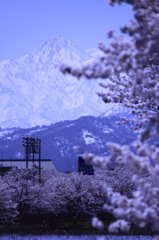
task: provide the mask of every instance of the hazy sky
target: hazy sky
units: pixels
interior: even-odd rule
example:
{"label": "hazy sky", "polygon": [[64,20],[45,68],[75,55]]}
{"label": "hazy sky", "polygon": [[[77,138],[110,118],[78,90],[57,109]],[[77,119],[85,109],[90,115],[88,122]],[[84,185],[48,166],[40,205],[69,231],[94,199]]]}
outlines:
{"label": "hazy sky", "polygon": [[124,23],[128,23],[133,17],[133,13],[130,6],[126,5],[111,7],[108,5],[107,0],[0,0],[0,61],[7,59],[14,59],[29,53],[39,45],[50,37],[57,35],[63,36],[72,40],[81,48],[85,50],[93,47],[97,47],[98,42],[102,41],[106,43],[107,39],[106,33],[111,29],[118,30]]}

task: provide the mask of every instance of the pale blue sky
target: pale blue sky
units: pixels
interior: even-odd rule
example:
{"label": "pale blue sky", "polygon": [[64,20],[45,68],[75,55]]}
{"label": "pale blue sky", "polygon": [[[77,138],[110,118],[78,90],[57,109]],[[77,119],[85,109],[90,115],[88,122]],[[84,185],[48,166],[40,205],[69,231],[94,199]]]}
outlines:
{"label": "pale blue sky", "polygon": [[107,0],[0,0],[0,61],[7,59],[14,59],[29,53],[39,45],[50,37],[57,35],[63,36],[72,40],[81,48],[84,50],[97,46],[99,41],[107,42],[107,37],[106,33],[110,30],[113,29],[117,31],[124,23],[128,23],[133,17],[133,13],[130,6],[126,5],[111,7],[108,5]]}

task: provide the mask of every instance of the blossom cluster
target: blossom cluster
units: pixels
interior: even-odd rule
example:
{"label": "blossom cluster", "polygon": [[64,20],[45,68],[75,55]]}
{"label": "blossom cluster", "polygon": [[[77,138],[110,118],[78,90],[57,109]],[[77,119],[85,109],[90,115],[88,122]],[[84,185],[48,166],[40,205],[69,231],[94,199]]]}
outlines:
{"label": "blossom cluster", "polygon": [[[122,27],[121,30],[122,35],[119,37],[114,36],[112,31],[109,32],[110,43],[107,47],[102,43],[98,46],[103,53],[91,61],[79,65],[75,64],[68,64],[62,63],[60,69],[64,74],[68,73],[79,78],[83,76],[89,79],[100,78],[104,79],[100,85],[104,90],[98,94],[103,100],[107,104],[111,102],[120,103],[131,109],[137,121],[136,127],[140,129],[139,139],[134,142],[133,147],[125,146],[121,146],[115,143],[108,143],[112,152],[111,156],[106,157],[94,156],[94,154],[84,153],[83,156],[88,164],[92,164],[97,167],[105,169],[112,160],[115,160],[116,164],[128,167],[134,172],[133,179],[138,187],[134,192],[131,199],[116,192],[109,187],[105,187],[106,194],[110,201],[110,205],[105,205],[114,215],[118,220],[110,226],[110,231],[116,231],[120,229],[125,231],[129,229],[131,223],[135,223],[137,226],[142,227],[149,225],[158,232],[159,228],[159,218],[158,207],[159,203],[158,186],[153,186],[140,179],[135,176],[136,173],[153,175],[157,175],[159,170],[159,150],[157,145],[146,142],[159,134],[159,37],[159,0],[110,0],[110,5],[120,4],[124,3],[131,4],[134,12],[134,19],[129,24]],[[129,35],[129,40],[125,40],[124,35]]]}

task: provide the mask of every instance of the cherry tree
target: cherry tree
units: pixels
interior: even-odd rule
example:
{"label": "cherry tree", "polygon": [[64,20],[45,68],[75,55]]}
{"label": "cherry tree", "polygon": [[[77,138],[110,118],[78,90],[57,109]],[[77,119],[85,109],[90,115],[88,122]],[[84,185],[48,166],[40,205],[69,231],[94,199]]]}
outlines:
{"label": "cherry tree", "polygon": [[7,187],[11,192],[11,197],[12,201],[17,207],[18,213],[19,213],[18,217],[21,217],[23,213],[27,211],[31,211],[32,212],[36,210],[41,209],[45,202],[45,197],[47,194],[48,189],[47,188],[44,184],[44,179],[42,184],[39,180],[39,177],[38,172],[35,168],[27,169],[23,169],[13,168],[2,177],[3,181]]}
{"label": "cherry tree", "polygon": [[[112,188],[114,192],[118,192],[122,195],[126,195],[129,198],[133,197],[132,196],[132,192],[136,190],[137,189],[137,185],[135,183],[132,179],[133,175],[133,173],[130,169],[123,167],[125,166],[121,167],[116,166],[114,170],[105,169],[101,170],[102,169],[96,169],[95,174],[95,180],[96,182],[100,182],[101,186],[101,190],[100,190],[103,194],[104,188],[103,190],[103,185],[106,185]],[[147,183],[149,181],[150,183],[150,181],[148,177],[144,179]],[[151,182],[153,182],[153,179],[151,179]],[[158,184],[158,181],[155,182]]]}
{"label": "cherry tree", "polygon": [[1,176],[0,178],[0,223],[4,224],[13,223],[16,218],[18,214],[17,207],[17,205],[14,201],[13,203],[12,196],[13,190],[9,188],[7,184],[5,182]]}
{"label": "cherry tree", "polygon": [[[90,176],[79,174],[81,173],[74,172],[69,174],[63,173],[57,173],[49,178],[47,182],[47,187],[49,190],[47,197],[47,209],[51,212],[55,213],[56,214],[66,213],[68,212],[74,215],[74,219],[77,219],[80,215],[85,213],[93,216],[93,215],[97,210],[102,209],[104,201],[102,201],[102,204],[96,201],[96,194],[97,192],[101,192],[100,189],[102,189],[102,185],[99,180],[98,178],[97,182],[93,177],[95,176]],[[46,208],[46,203],[45,206]]]}
{"label": "cherry tree", "polygon": [[[158,231],[159,227],[159,186],[155,186],[151,183],[146,182],[139,174],[146,173],[153,175],[157,174],[159,170],[159,148],[154,144],[149,144],[147,140],[159,135],[159,42],[158,34],[159,32],[159,4],[158,0],[110,0],[110,5],[126,3],[132,5],[134,13],[134,19],[127,25],[123,26],[121,30],[122,34],[119,38],[115,36],[111,30],[108,34],[111,43],[107,46],[101,43],[99,47],[102,52],[96,59],[82,64],[69,64],[65,63],[61,64],[60,69],[64,74],[68,73],[79,78],[83,76],[89,79],[102,78],[104,81],[100,84],[104,90],[98,94],[106,104],[111,102],[121,104],[131,109],[137,120],[135,128],[140,128],[140,136],[133,144],[133,149],[126,145],[124,146],[114,143],[107,143],[113,155],[105,157],[96,156],[91,153],[83,153],[86,162],[100,168],[105,169],[115,156],[115,160],[118,165],[125,166],[133,171],[133,180],[138,188],[133,192],[132,199],[114,191],[110,186],[105,187],[106,194],[110,204],[105,205],[106,209],[112,212],[118,220],[109,226],[109,230],[115,232],[119,230],[128,231],[132,222],[141,228],[149,224],[153,230]],[[93,224],[101,228],[101,222],[94,218]],[[124,38],[125,34],[129,34],[129,41]],[[122,120],[129,121],[127,118]]]}

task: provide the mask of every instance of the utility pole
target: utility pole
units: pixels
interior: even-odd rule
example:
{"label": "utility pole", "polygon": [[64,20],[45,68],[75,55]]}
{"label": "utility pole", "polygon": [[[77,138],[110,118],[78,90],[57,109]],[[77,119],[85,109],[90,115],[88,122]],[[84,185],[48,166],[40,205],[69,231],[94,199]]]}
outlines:
{"label": "utility pole", "polygon": [[41,176],[41,139],[39,139],[39,176]]}

